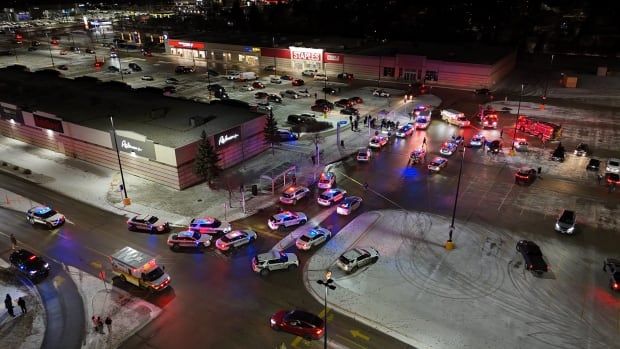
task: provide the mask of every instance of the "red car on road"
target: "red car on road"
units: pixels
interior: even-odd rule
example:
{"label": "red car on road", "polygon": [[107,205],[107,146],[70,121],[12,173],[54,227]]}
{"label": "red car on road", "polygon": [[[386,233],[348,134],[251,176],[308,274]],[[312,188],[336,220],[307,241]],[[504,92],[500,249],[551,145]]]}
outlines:
{"label": "red car on road", "polygon": [[271,327],[275,330],[281,330],[301,337],[308,340],[315,339],[320,339],[324,334],[324,320],[313,314],[300,310],[280,310],[271,316],[270,323]]}
{"label": "red car on road", "polygon": [[261,89],[265,88],[265,85],[262,83],[257,81],[252,83],[252,87],[256,89]]}
{"label": "red car on road", "polygon": [[293,80],[292,81],[292,86],[301,86],[305,84],[304,80],[300,79],[295,79]]}

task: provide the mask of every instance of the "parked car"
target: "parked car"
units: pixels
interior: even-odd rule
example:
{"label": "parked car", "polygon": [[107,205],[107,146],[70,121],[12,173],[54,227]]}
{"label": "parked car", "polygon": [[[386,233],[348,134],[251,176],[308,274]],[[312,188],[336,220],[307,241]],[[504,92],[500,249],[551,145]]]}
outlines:
{"label": "parked car", "polygon": [[534,182],[537,176],[537,172],[535,169],[528,167],[521,167],[515,174],[515,184],[530,184]]}
{"label": "parked car", "polygon": [[269,252],[257,255],[252,260],[252,268],[254,272],[258,273],[262,276],[268,275],[271,271],[280,270],[291,270],[296,269],[299,265],[299,261],[296,255],[292,253],[286,253],[272,250]]}
{"label": "parked car", "polygon": [[327,113],[331,111],[331,109],[326,105],[320,105],[316,104],[311,106],[311,110],[316,112]]}
{"label": "parked car", "polygon": [[614,291],[620,291],[620,260],[613,258],[605,258],[603,265],[603,271],[609,273],[609,284],[610,288]]}
{"label": "parked car", "polygon": [[256,92],[255,95],[254,95],[256,99],[264,99],[268,97],[269,95],[268,93],[264,92]]}
{"label": "parked car", "polygon": [[518,138],[514,141],[513,146],[514,144],[514,149],[518,152],[527,152],[529,149],[529,144],[526,139],[520,138]]}
{"label": "parked car", "polygon": [[608,159],[606,167],[606,172],[616,173],[620,173],[620,159],[615,158],[612,158]]}
{"label": "parked car", "polygon": [[565,159],[565,150],[561,143],[560,143],[556,149],[552,152],[551,156],[551,160],[554,161],[563,162]]}
{"label": "parked car", "polygon": [[228,233],[216,241],[215,245],[218,250],[223,251],[228,251],[232,249],[240,247],[247,244],[251,243],[256,240],[257,236],[256,232],[252,230],[236,230]]}
{"label": "parked car", "polygon": [[270,94],[269,96],[268,94],[267,100],[270,102],[278,103],[282,103],[282,98],[279,96],[275,94]]}
{"label": "parked car", "polygon": [[132,71],[137,72],[142,71],[142,69],[138,64],[134,63],[129,63],[128,66]]}
{"label": "parked car", "polygon": [[278,77],[271,77],[270,79],[270,83],[277,84],[281,84],[282,82],[282,80]]}
{"label": "parked car", "polygon": [[373,96],[384,97],[386,98],[390,97],[390,93],[381,89],[376,89],[372,92]]}
{"label": "parked car", "polygon": [[247,84],[246,85],[242,85],[240,88],[240,90],[245,91],[253,91],[254,89],[255,88],[251,85]]}
{"label": "parked car", "polygon": [[270,326],[275,330],[279,330],[287,332],[308,340],[319,340],[324,334],[324,320],[314,314],[300,310],[280,310],[271,316],[270,321]]}
{"label": "parked car", "polygon": [[264,66],[264,71],[269,72],[274,72],[276,71],[276,67],[273,65],[269,65],[265,67]]}
{"label": "parked car", "polygon": [[175,78],[167,78],[165,81],[166,84],[170,84],[175,85],[179,83],[179,82],[180,81]]}
{"label": "parked car", "polygon": [[361,197],[355,196],[348,196],[338,205],[337,210],[337,214],[344,215],[349,215],[360,207],[362,202],[363,201]]}
{"label": "parked car", "polygon": [[143,75],[142,77],[141,75],[141,80],[146,81],[154,81],[154,78],[152,76],[148,75]]}
{"label": "parked car", "polygon": [[323,73],[315,73],[313,77],[315,79],[313,80],[327,81],[328,79],[327,75]]}
{"label": "parked car", "polygon": [[132,70],[131,70],[127,68],[122,68],[121,70],[121,74],[126,75],[128,75],[132,73]]}
{"label": "parked car", "polygon": [[589,147],[587,144],[583,143],[579,143],[575,150],[574,149],[574,154],[577,156],[588,156],[590,153]]}
{"label": "parked car", "polygon": [[359,110],[355,108],[351,107],[347,107],[340,110],[340,114],[348,115],[352,115],[354,116],[359,115]]}
{"label": "parked car", "polygon": [[318,204],[324,206],[330,206],[333,204],[337,203],[343,199],[347,193],[346,190],[337,188],[331,188],[326,190],[318,196],[317,201]]}
{"label": "parked car", "polygon": [[211,85],[207,85],[207,90],[213,92],[220,90],[225,91],[225,88],[218,84],[209,84]]}
{"label": "parked car", "polygon": [[606,173],[605,175],[605,179],[606,183],[608,186],[611,185],[619,186],[620,184],[620,174],[616,173]]}
{"label": "parked car", "polygon": [[337,78],[343,80],[351,80],[355,77],[354,76],[353,74],[343,72],[337,75]]}
{"label": "parked car", "polygon": [[313,247],[321,244],[325,242],[331,238],[332,233],[328,229],[317,226],[305,233],[296,240],[296,247],[300,250],[309,250]]}
{"label": "parked car", "polygon": [[302,72],[302,76],[314,77],[314,76],[316,72],[315,70],[305,70],[303,71]]}
{"label": "parked car", "polygon": [[338,258],[337,263],[338,267],[347,273],[354,273],[360,268],[373,263],[377,262],[380,255],[378,251],[371,247],[366,248],[356,248],[349,250],[344,253]]}
{"label": "parked car", "polygon": [[356,104],[363,104],[364,102],[362,98],[360,97],[354,96],[356,97],[350,97],[349,100],[351,103]]}
{"label": "parked car", "polygon": [[287,117],[287,122],[290,124],[296,125],[305,124],[311,124],[316,123],[316,119],[313,117],[304,116],[296,114],[292,114]]}
{"label": "parked car", "polygon": [[366,162],[370,161],[371,156],[371,152],[370,149],[366,148],[359,148],[355,159],[359,162]]}
{"label": "parked car", "polygon": [[294,79],[292,76],[288,75],[281,75],[280,78],[282,80],[290,81]]}
{"label": "parked car", "polygon": [[548,272],[548,267],[546,263],[543,258],[543,255],[541,250],[537,244],[531,241],[525,240],[520,240],[516,246],[516,250],[521,253],[524,259],[525,267],[526,269],[531,271],[535,274],[540,276],[544,272]]}
{"label": "parked car", "polygon": [[296,91],[300,98],[301,97],[310,97],[310,93],[308,92],[307,88],[304,90],[298,90]]}
{"label": "parked car", "polygon": [[34,253],[24,249],[19,249],[12,252],[9,257],[9,263],[13,268],[23,274],[28,278],[32,280],[37,280],[49,276],[50,267],[48,263],[40,257],[35,254]]}
{"label": "parked car", "polygon": [[474,92],[475,95],[484,95],[488,96],[492,95],[492,93],[490,89],[486,88],[478,88],[480,89],[475,89]]}
{"label": "parked car", "polygon": [[284,142],[294,141],[298,139],[298,135],[289,130],[279,129],[276,134],[279,139]]}
{"label": "parked car", "polygon": [[119,70],[120,69],[115,66],[108,66],[108,69],[106,69],[110,72],[114,72],[113,73],[121,71]]}
{"label": "parked car", "polygon": [[26,214],[26,218],[28,222],[32,225],[39,224],[43,225],[50,229],[57,227],[65,223],[66,219],[64,215],[54,210],[48,206],[35,206],[28,210]]}
{"label": "parked car", "polygon": [[194,231],[181,231],[181,232],[170,234],[167,240],[167,244],[171,250],[176,251],[180,250],[181,248],[198,249],[203,249],[210,246],[211,242],[212,236]]}
{"label": "parked car", "polygon": [[555,230],[561,233],[569,234],[573,234],[575,230],[576,220],[576,213],[573,211],[564,209],[558,218],[555,224]]}
{"label": "parked car", "polygon": [[256,89],[261,89],[265,88],[265,86],[262,82],[256,81],[252,83],[252,87]]}
{"label": "parked car", "polygon": [[216,77],[220,75],[218,72],[212,69],[207,69],[206,75],[210,77]]}
{"label": "parked car", "polygon": [[222,90],[217,90],[213,93],[214,97],[221,99],[228,99],[230,98],[226,91]]}
{"label": "parked car", "polygon": [[89,54],[94,54],[96,53],[94,49],[90,48],[88,48],[84,51]]}
{"label": "parked car", "polygon": [[208,234],[218,236],[222,235],[231,231],[232,229],[231,224],[225,221],[222,221],[216,218],[208,216],[192,219],[189,225],[189,230],[198,232],[202,234]]}
{"label": "parked car", "polygon": [[341,99],[335,102],[334,103],[335,106],[342,108],[352,107],[355,104],[348,99]]}
{"label": "parked car", "polygon": [[325,99],[317,99],[315,102],[316,105],[322,105],[327,106],[330,110],[334,109],[334,104],[331,102]]}
{"label": "parked car", "polygon": [[303,86],[305,84],[304,80],[300,79],[293,79],[292,82],[292,86]]}
{"label": "parked car", "polygon": [[280,93],[280,94],[283,98],[285,97],[294,99],[298,99],[299,98],[299,94],[295,91],[291,90],[287,90]]}
{"label": "parked car", "polygon": [[293,185],[284,190],[281,194],[279,201],[285,204],[291,204],[295,205],[298,201],[310,195],[310,191],[307,187],[303,186]]}
{"label": "parked car", "polygon": [[268,220],[268,226],[273,230],[284,228],[291,226],[298,225],[304,225],[308,221],[307,217],[304,213],[300,212],[287,211],[283,211],[271,216]]}
{"label": "parked car", "polygon": [[128,229],[131,231],[135,231],[139,230],[146,231],[150,233],[155,233],[166,232],[170,230],[170,226],[169,223],[152,215],[145,214],[134,216],[127,221]]}
{"label": "parked car", "polygon": [[599,171],[600,165],[600,160],[592,158],[591,158],[586,166],[587,171],[588,170],[595,171]]}
{"label": "parked car", "polygon": [[326,93],[327,94],[333,95],[336,94],[337,90],[332,87],[324,87],[323,89],[322,87],[322,92]]}

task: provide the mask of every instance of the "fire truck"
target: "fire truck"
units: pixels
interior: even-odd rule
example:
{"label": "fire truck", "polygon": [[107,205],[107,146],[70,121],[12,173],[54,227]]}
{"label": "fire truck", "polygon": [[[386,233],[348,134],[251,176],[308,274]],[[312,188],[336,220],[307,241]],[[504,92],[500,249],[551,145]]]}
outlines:
{"label": "fire truck", "polygon": [[561,126],[556,124],[539,120],[526,116],[520,115],[518,118],[516,128],[521,131],[532,135],[539,138],[544,141],[559,140],[561,136],[562,132]]}

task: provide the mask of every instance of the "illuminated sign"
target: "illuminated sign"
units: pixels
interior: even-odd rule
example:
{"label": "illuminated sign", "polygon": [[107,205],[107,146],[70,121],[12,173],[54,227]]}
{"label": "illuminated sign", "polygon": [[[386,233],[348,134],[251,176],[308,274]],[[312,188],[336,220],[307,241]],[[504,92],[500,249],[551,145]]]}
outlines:
{"label": "illuminated sign", "polygon": [[241,127],[236,127],[220,133],[214,136],[215,147],[219,149],[232,144],[239,142],[241,139]]}
{"label": "illuminated sign", "polygon": [[204,50],[205,48],[205,44],[201,42],[189,42],[171,39],[169,39],[168,42],[171,47],[178,48],[193,49],[200,50]]}
{"label": "illuminated sign", "polygon": [[318,62],[322,62],[323,54],[323,50],[321,49],[306,48],[298,47],[289,47],[291,55],[291,59],[296,60],[300,60]]}
{"label": "illuminated sign", "polygon": [[[112,139],[112,145],[115,150],[116,145],[117,143],[119,148],[118,150],[126,153],[130,153],[153,160],[156,160],[155,149],[153,141],[149,140],[145,137],[141,139],[136,139],[121,135],[125,132],[121,130],[116,132],[116,144],[114,138],[114,133],[110,130],[110,135]],[[136,134],[135,137],[139,137],[141,135]]]}
{"label": "illuminated sign", "polygon": [[252,53],[259,53],[261,52],[261,48],[253,47],[244,47],[243,50],[243,52]]}
{"label": "illuminated sign", "polygon": [[54,119],[34,114],[33,117],[35,125],[35,126],[54,131],[60,133],[64,133],[64,130],[62,124],[62,120],[58,119]]}
{"label": "illuminated sign", "polygon": [[130,141],[123,139],[121,142],[121,146],[122,148],[127,150],[132,151],[142,152],[143,150],[143,149],[137,146],[131,144]]}
{"label": "illuminated sign", "polygon": [[326,63],[343,63],[343,55],[341,54],[325,53],[324,55],[324,59]]}

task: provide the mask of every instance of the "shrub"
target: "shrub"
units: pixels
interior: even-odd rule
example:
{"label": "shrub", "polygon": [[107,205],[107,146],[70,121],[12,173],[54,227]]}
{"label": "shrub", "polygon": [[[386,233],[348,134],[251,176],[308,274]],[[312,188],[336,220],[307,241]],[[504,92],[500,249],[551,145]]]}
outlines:
{"label": "shrub", "polygon": [[13,166],[13,170],[19,170],[19,166],[15,166],[17,165]]}
{"label": "shrub", "polygon": [[296,125],[291,128],[292,131],[296,133],[304,132],[305,133],[310,133],[323,131],[329,129],[333,127],[331,123],[330,122],[320,121],[316,121],[318,122],[308,124]]}
{"label": "shrub", "polygon": [[28,175],[32,174],[32,171],[29,169],[24,169],[23,172],[24,174]]}
{"label": "shrub", "polygon": [[2,162],[2,166],[8,166],[7,162],[3,161]]}

